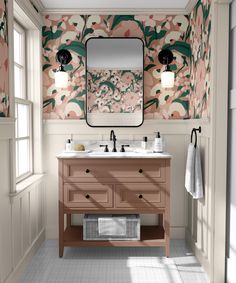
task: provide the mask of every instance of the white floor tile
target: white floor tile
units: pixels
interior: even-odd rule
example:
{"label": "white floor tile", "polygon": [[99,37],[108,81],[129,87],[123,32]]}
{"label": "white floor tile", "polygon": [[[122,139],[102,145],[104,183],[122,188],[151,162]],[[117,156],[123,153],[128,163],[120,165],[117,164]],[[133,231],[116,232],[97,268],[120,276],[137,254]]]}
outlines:
{"label": "white floor tile", "polygon": [[110,247],[82,248],[65,248],[64,257],[59,259],[58,254],[58,242],[54,240],[47,240],[41,246],[25,271],[21,279],[18,283],[191,283],[208,283],[206,275],[198,262],[191,252],[186,246],[184,241],[176,240],[171,242],[171,257],[166,259],[163,248],[114,248]]}

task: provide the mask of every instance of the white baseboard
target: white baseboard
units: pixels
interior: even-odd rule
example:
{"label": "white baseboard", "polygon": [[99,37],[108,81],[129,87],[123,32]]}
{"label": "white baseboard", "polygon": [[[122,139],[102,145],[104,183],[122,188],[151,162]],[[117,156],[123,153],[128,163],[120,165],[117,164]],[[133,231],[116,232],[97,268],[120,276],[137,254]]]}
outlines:
{"label": "white baseboard", "polygon": [[17,283],[19,280],[25,269],[34,255],[37,251],[40,246],[45,239],[45,230],[43,229],[35,240],[31,245],[28,250],[25,254],[24,256],[12,272],[4,283]]}

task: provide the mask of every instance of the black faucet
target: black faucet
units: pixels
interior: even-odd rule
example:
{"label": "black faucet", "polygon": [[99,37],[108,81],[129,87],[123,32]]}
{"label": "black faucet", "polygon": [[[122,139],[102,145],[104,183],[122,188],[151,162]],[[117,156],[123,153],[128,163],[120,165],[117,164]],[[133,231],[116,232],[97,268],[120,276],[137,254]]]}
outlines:
{"label": "black faucet", "polygon": [[110,136],[110,140],[113,141],[113,148],[112,152],[117,152],[116,145],[116,139],[117,141],[116,136],[113,129],[112,131],[111,129]]}

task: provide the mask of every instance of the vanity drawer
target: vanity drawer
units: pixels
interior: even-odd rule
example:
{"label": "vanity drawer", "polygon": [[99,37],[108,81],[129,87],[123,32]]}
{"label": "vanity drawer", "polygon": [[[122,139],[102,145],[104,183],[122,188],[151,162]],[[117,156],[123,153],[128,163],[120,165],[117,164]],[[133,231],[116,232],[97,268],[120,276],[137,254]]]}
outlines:
{"label": "vanity drawer", "polygon": [[150,208],[165,207],[165,184],[139,183],[125,183],[123,184],[117,184],[115,190],[115,207],[120,208]]}
{"label": "vanity drawer", "polygon": [[66,181],[71,182],[80,181],[81,178],[90,179],[91,182],[98,181],[102,178],[103,179],[112,179],[112,182],[117,181],[122,181],[126,178],[133,178],[134,182],[137,178],[142,182],[148,182],[152,181],[165,182],[166,178],[166,164],[165,160],[136,159],[122,159],[104,159],[72,160],[68,160],[64,161],[63,172]]}
{"label": "vanity drawer", "polygon": [[112,185],[108,184],[105,185],[92,183],[81,184],[77,183],[68,183],[64,185],[64,205],[69,208],[109,208],[113,207],[113,190]]}

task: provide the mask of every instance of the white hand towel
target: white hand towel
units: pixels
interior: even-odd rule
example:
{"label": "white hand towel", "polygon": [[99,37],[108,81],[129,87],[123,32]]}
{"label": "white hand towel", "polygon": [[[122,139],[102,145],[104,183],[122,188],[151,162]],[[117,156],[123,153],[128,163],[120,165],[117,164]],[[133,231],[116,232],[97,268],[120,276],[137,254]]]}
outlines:
{"label": "white hand towel", "polygon": [[194,186],[194,190],[192,194],[194,199],[198,199],[203,198],[203,185],[202,174],[201,161],[200,154],[200,150],[198,146],[196,146],[195,151],[195,177]]}
{"label": "white hand towel", "polygon": [[187,160],[186,164],[185,181],[185,186],[186,190],[190,193],[194,192],[195,176],[195,157],[196,151],[194,146],[191,142],[188,147]]}
{"label": "white hand towel", "polygon": [[126,217],[100,217],[102,218],[98,218],[98,231],[99,235],[116,236],[125,236],[126,234]]}

